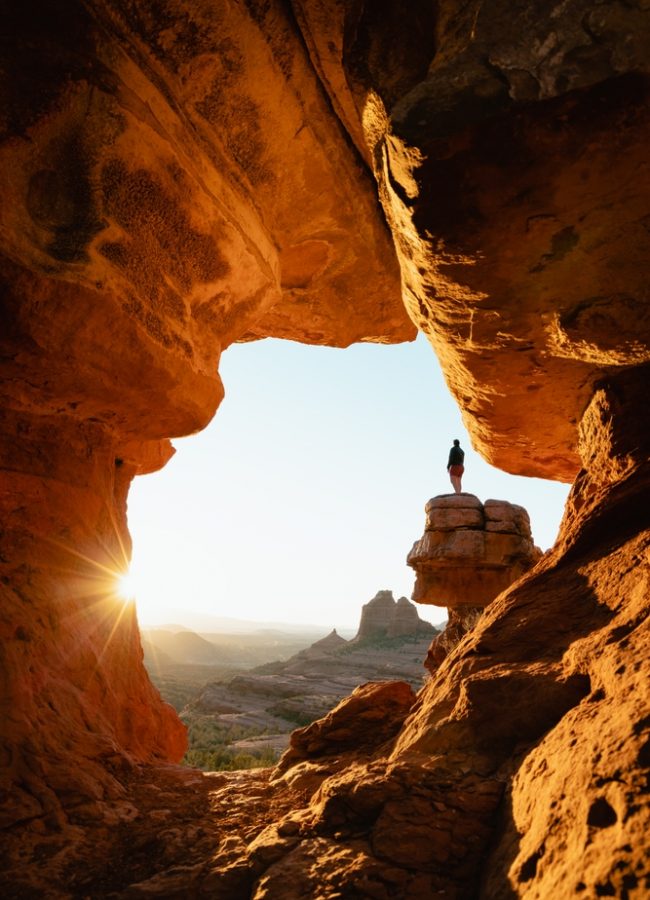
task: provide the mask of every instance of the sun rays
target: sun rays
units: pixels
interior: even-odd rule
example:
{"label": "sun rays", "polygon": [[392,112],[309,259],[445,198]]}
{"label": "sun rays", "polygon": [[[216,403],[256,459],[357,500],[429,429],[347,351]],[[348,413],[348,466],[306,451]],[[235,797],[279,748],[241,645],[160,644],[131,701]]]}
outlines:
{"label": "sun rays", "polygon": [[130,570],[130,542],[116,520],[115,511],[109,507],[110,524],[108,533],[93,533],[90,546],[87,535],[83,542],[75,541],[76,545],[50,536],[43,538],[48,547],[49,568],[56,570],[61,614],[67,620],[82,619],[93,624],[86,634],[88,640],[86,650],[91,649],[95,657],[94,672],[98,668],[119,634],[118,644],[138,639],[132,634],[138,628],[135,613],[136,580]]}
{"label": "sun rays", "polygon": [[137,593],[137,580],[134,575],[130,570],[128,570],[117,576],[116,583],[116,590],[118,597],[128,602],[136,599]]}

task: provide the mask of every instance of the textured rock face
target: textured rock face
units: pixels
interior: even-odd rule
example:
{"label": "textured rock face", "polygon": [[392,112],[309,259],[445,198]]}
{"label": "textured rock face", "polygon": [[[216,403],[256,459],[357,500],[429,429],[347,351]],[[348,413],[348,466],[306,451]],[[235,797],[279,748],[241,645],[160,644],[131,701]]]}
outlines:
{"label": "textured rock face", "polygon": [[385,637],[396,637],[411,634],[416,635],[434,631],[433,626],[419,618],[416,607],[403,597],[396,602],[391,591],[383,590],[378,592],[372,600],[363,605],[359,629],[353,641],[357,642]]}
{"label": "textured rock face", "polygon": [[[143,855],[152,880],[134,893],[257,897],[466,897],[647,896],[648,646],[650,487],[647,411],[650,326],[647,298],[650,15],[644,2],[483,3],[391,4],[297,0],[290,4],[161,2],[151,9],[124,2],[26,2],[4,9],[0,125],[0,313],[3,686],[8,710],[2,735],[6,818],[30,826],[6,835],[12,863],[5,894],[69,895],[82,858],[89,868],[83,895],[102,897],[119,868],[119,891],[143,878]],[[179,777],[149,796],[145,827],[124,792],[140,804],[136,762],[180,755],[183,734],[144,676],[131,610],[116,606],[109,581],[128,553],[123,504],[130,476],[165,464],[168,437],[198,429],[210,419],[223,393],[216,372],[220,350],[235,340],[274,334],[317,343],[404,339],[413,333],[399,306],[395,264],[365,164],[373,169],[395,243],[408,313],[431,338],[478,450],[507,471],[575,480],[558,544],[532,572],[494,602],[421,693],[387,757],[363,757],[325,779],[305,805],[258,834],[262,795],[235,775],[214,809],[230,829],[216,853],[188,828],[165,829],[156,854],[141,854],[143,836],[188,788]]]}
{"label": "textured rock face", "polygon": [[427,516],[424,537],[414,544],[406,562],[417,572],[413,599],[418,602],[450,607],[483,607],[531,567],[541,557],[541,551],[533,545],[528,514],[522,507],[504,501],[488,500],[483,504],[473,494],[440,495],[428,501],[425,510]]}
{"label": "textured rock face", "polygon": [[425,668],[431,673],[435,673],[443,661],[469,631],[475,627],[483,611],[483,607],[472,607],[464,605],[448,609],[448,620],[442,632],[433,639],[428,649],[424,664]]}
{"label": "textured rock face", "polygon": [[407,304],[414,320],[430,336],[477,449],[495,465],[515,473],[571,480],[579,467],[574,433],[595,379],[617,366],[647,363],[650,327],[645,288],[650,188],[645,151],[649,132],[648,82],[650,23],[645,4],[575,0],[560,4],[504,2],[416,4],[406,28],[396,5],[381,13],[367,4],[321,2],[296,3],[309,48],[352,135],[371,154],[384,207],[396,238]]}
{"label": "textured rock face", "polygon": [[129,478],[162,465],[170,455],[168,436],[191,433],[209,422],[223,394],[217,370],[221,350],[233,341],[271,335],[343,346],[358,340],[395,341],[415,336],[401,301],[397,263],[369,170],[350,145],[317,79],[288,9],[279,4],[266,7],[166,1],[147,11],[128,3],[28,2],[3,9],[0,60],[4,84],[0,106],[0,458],[3,514],[2,629],[8,651],[2,679],[9,684],[1,747],[7,785],[19,785],[19,800],[2,806],[17,821],[116,789],[104,760],[178,759],[183,753],[183,728],[158,697],[144,673],[134,613],[115,598],[115,579],[128,563],[129,546],[124,514]]}
{"label": "textured rock face", "polygon": [[396,735],[415,701],[415,695],[410,685],[404,682],[393,681],[384,683],[369,683],[359,687],[322,719],[292,733],[289,748],[276,768],[279,773],[285,772],[303,760],[312,760],[330,756],[338,756],[349,750],[357,752],[361,748],[367,753],[377,748]]}
{"label": "textured rock face", "polygon": [[127,564],[126,491],[134,470],[131,464],[115,465],[114,449],[101,426],[76,422],[63,416],[35,418],[6,412],[2,415],[0,512],[3,524],[0,540],[1,626],[3,639],[2,825],[44,817],[51,822],[63,821],[61,806],[85,806],[88,815],[99,814],[102,803],[121,795],[120,781],[134,760],[180,760],[186,747],[185,730],[170,706],[163,704],[145,674],[134,606],[116,598],[116,575]]}

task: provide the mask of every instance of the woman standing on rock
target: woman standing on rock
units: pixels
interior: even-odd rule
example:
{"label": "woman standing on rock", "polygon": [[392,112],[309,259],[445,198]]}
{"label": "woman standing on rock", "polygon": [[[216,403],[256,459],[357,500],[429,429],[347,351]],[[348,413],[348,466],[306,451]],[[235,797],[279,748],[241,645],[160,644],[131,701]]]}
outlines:
{"label": "woman standing on rock", "polygon": [[455,439],[449,453],[447,468],[454,491],[457,494],[461,493],[461,481],[464,470],[464,451],[461,449],[459,440]]}

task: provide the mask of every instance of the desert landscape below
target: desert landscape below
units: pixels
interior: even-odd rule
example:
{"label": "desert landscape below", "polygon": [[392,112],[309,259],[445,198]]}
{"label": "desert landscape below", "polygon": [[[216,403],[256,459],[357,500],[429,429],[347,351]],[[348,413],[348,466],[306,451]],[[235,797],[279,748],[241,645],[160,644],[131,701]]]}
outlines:
{"label": "desert landscape below", "polygon": [[142,631],[145,665],[162,698],[173,705],[188,728],[188,748],[183,761],[206,770],[238,769],[274,764],[288,746],[291,732],[322,717],[361,684],[370,681],[403,680],[417,690],[423,683],[425,672],[423,663],[436,628],[419,618],[415,605],[403,597],[396,602],[391,592],[383,590],[363,606],[359,628],[347,640],[334,630],[313,642],[313,629],[305,633],[264,629],[245,634],[200,634],[174,626]]}

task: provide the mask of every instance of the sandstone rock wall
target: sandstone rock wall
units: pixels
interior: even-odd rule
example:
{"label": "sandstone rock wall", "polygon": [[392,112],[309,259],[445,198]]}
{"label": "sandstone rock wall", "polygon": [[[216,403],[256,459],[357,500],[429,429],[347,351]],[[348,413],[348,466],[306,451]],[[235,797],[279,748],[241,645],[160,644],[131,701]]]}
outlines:
{"label": "sandstone rock wall", "polygon": [[[647,896],[648,667],[647,622],[650,487],[647,412],[650,319],[647,300],[650,13],[643,2],[481,3],[389,4],[320,0],[239,4],[165,0],[151,8],[129,2],[25,1],[2,9],[0,143],[0,344],[3,682],[8,712],[2,737],[3,810],[29,829],[6,833],[12,862],[10,891],[68,894],[78,853],[95,875],[83,889],[91,897],[152,876],[138,894],[209,893],[213,896],[404,896],[629,896]],[[129,477],[165,463],[168,437],[199,429],[212,417],[223,392],[216,373],[220,351],[234,340],[275,335],[317,343],[408,339],[414,333],[400,306],[395,256],[378,210],[377,195],[391,228],[408,315],[431,339],[478,451],[506,471],[575,481],[558,545],[529,575],[499,597],[422,692],[397,736],[324,781],[311,802],[253,839],[250,810],[269,807],[234,777],[229,790],[249,799],[214,802],[230,829],[218,852],[167,827],[159,856],[134,864],[145,826],[118,794],[139,784],[124,766],[180,754],[183,736],[145,678],[131,610],[116,605],[109,579],[129,554],[123,506]],[[186,792],[187,782],[166,773],[164,799],[153,780],[147,801],[159,832],[173,787]],[[123,844],[110,843],[113,829],[88,827],[100,809],[124,825]],[[97,861],[99,839],[114,855]]]}
{"label": "sandstone rock wall", "polygon": [[0,60],[4,86],[0,103],[0,327],[1,486],[4,523],[2,628],[6,646],[7,717],[1,740],[5,787],[20,785],[20,802],[5,809],[18,820],[69,804],[82,790],[92,798],[114,789],[113,776],[100,760],[180,758],[184,730],[147,681],[133,612],[116,597],[116,579],[128,564],[130,549],[124,514],[129,478],[162,465],[170,455],[167,437],[195,432],[210,420],[224,394],[217,370],[220,352],[233,341],[271,335],[342,346],[358,340],[401,341],[416,334],[401,301],[397,262],[368,168],[348,140],[312,68],[290,12],[284,5],[192,4],[166,0],[152,9],[127,2],[31,1],[2,8]]}
{"label": "sandstone rock wall", "polygon": [[400,261],[405,300],[411,316],[431,340],[476,447],[493,464],[514,473],[571,480],[577,472],[576,429],[596,378],[622,366],[648,363],[650,325],[645,280],[650,189],[645,149],[650,129],[648,94],[650,20],[645,4],[574,0],[555,6],[539,1],[513,4],[504,0],[460,4],[454,0],[410,6],[408,25],[401,21],[398,4],[377,10],[371,4],[297,0],[298,18],[315,64],[353,138],[368,147]]}
{"label": "sandstone rock wall", "polygon": [[86,424],[64,417],[33,417],[4,411],[0,441],[0,512],[3,524],[0,539],[3,723],[1,731],[2,759],[2,825],[39,819],[60,824],[65,820],[62,807],[85,807],[89,816],[98,814],[102,804],[123,795],[122,780],[134,761],[179,760],[186,747],[185,729],[170,706],[163,704],[145,674],[134,605],[116,597],[116,575],[126,569],[130,544],[126,524],[126,492],[135,469],[125,461],[116,466],[114,444],[101,424]]}

